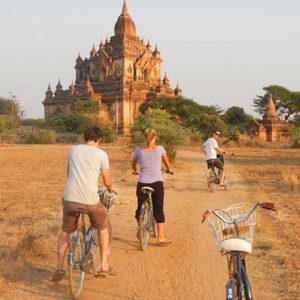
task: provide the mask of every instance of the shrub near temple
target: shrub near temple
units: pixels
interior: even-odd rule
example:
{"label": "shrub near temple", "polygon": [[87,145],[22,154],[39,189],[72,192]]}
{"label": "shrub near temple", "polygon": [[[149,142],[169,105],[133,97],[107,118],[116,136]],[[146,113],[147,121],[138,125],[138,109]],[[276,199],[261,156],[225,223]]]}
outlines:
{"label": "shrub near temple", "polygon": [[72,113],[68,114],[59,114],[51,118],[51,124],[55,129],[61,133],[73,133],[80,134],[84,132],[87,127],[95,126],[99,126],[103,132],[104,138],[104,142],[111,142],[116,139],[116,135],[111,121],[104,117],[99,108],[98,103],[92,100],[79,100],[76,104]]}
{"label": "shrub near temple", "polygon": [[182,127],[174,121],[170,120],[170,115],[165,111],[158,109],[148,109],[144,114],[135,119],[134,125],[131,128],[132,139],[136,145],[142,145],[144,142],[144,132],[146,128],[153,128],[158,132],[158,137],[157,144],[163,145],[167,152],[169,158],[172,162],[176,156],[176,151],[179,146],[188,144],[190,139],[190,132]]}
{"label": "shrub near temple", "polygon": [[173,119],[183,127],[188,129],[199,134],[206,139],[216,127],[224,134],[227,130],[227,127],[225,123],[221,118],[220,115],[222,111],[219,107],[215,106],[208,106],[200,105],[191,99],[187,99],[182,97],[160,97],[145,103],[140,107],[140,112],[145,113],[149,108],[156,109],[161,109],[167,111]]}

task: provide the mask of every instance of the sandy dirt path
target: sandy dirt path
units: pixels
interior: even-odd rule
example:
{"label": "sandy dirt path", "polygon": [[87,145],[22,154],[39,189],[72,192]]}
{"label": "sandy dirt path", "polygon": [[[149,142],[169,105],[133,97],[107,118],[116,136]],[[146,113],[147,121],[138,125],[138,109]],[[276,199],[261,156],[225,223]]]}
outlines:
{"label": "sandy dirt path", "polygon": [[[111,215],[114,233],[113,250],[109,260],[118,273],[118,276],[103,279],[90,277],[86,280],[81,299],[214,299],[218,300],[224,299],[224,289],[227,279],[227,272],[226,259],[217,253],[213,238],[207,224],[201,224],[201,215],[207,208],[220,207],[225,207],[248,195],[245,184],[240,178],[239,174],[235,172],[234,166],[228,163],[230,171],[229,190],[225,192],[221,188],[214,193],[207,193],[205,173],[206,166],[203,160],[203,156],[196,151],[188,150],[179,150],[174,176],[167,175],[165,182],[166,236],[172,240],[172,244],[168,246],[157,246],[153,238],[145,252],[139,250],[136,235],[136,225],[133,216],[136,204],[135,193],[135,186],[137,178],[131,175],[128,167],[128,155],[124,152],[124,159],[114,159],[108,148],[114,175],[115,186],[119,192],[119,204]],[[17,284],[11,283],[8,287],[9,291],[0,297],[5,300],[20,299],[69,299],[67,277],[59,284],[54,284],[49,281],[55,257],[54,254],[51,259],[43,265],[38,265],[33,262],[32,273],[27,275],[33,279]]]}

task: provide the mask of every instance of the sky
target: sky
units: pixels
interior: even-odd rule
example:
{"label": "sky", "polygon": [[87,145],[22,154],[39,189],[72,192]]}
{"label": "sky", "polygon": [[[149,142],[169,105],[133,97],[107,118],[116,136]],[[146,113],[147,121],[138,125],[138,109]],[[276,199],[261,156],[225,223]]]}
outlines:
{"label": "sky", "polygon": [[[203,105],[217,105],[225,109],[232,106],[243,107],[247,113],[254,115],[253,99],[258,95],[264,95],[263,87],[275,84],[284,86],[291,90],[300,91],[300,0],[127,0],[128,11],[137,26],[137,35],[149,41],[153,48],[157,44],[163,58],[162,75],[166,72],[173,87],[179,82],[185,96]],[[18,98],[28,118],[42,118],[44,113],[42,102],[45,97],[45,92],[49,82],[54,91],[59,77],[65,90],[75,78],[75,61],[80,51],[82,57],[87,57],[94,43],[97,49],[102,38],[114,35],[114,26],[122,10],[123,0],[53,0],[49,1],[39,0],[0,0],[0,97],[6,97],[12,94]]]}

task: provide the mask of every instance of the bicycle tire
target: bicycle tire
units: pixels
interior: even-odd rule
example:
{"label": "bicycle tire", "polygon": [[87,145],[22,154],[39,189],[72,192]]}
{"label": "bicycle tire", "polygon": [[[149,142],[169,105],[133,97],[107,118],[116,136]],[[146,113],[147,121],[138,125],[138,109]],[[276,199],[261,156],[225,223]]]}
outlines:
{"label": "bicycle tire", "polygon": [[75,300],[79,299],[81,292],[83,288],[85,276],[85,272],[83,270],[84,257],[85,249],[85,241],[84,234],[81,229],[77,233],[77,235],[76,240],[73,241],[74,245],[73,251],[74,251],[73,257],[72,261],[69,262],[69,287],[70,293],[73,299]]}
{"label": "bicycle tire", "polygon": [[207,183],[208,189],[210,192],[214,192],[215,191],[217,187],[216,180],[217,179],[215,175],[213,170],[210,168],[208,169],[207,178]]}
{"label": "bicycle tire", "polygon": [[229,274],[230,278],[226,286],[226,300],[242,300],[244,296],[241,296],[240,288],[239,277],[237,269],[237,264],[236,259],[237,259],[235,255],[230,255],[228,266]]}
{"label": "bicycle tire", "polygon": [[139,215],[138,224],[138,234],[139,242],[141,250],[145,250],[147,248],[149,239],[149,232],[148,223],[150,208],[148,203],[146,202],[144,205],[144,211],[142,208],[141,213],[140,217]]}
{"label": "bicycle tire", "polygon": [[242,268],[242,273],[241,275],[244,287],[244,295],[246,300],[253,300],[252,291],[246,270],[246,269],[243,263]]}

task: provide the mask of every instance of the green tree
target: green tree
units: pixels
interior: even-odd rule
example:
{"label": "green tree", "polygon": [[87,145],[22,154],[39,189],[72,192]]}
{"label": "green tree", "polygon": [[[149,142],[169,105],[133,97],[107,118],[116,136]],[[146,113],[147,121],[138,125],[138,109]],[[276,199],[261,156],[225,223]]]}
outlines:
{"label": "green tree", "polygon": [[158,138],[157,142],[164,146],[171,161],[175,160],[177,148],[180,146],[189,143],[189,132],[181,126],[175,122],[170,119],[170,115],[168,112],[158,109],[153,109],[149,108],[145,113],[136,118],[131,130],[132,139],[136,145],[140,145],[144,143],[144,132],[146,128],[154,128],[158,134]]}
{"label": "green tree", "polygon": [[8,98],[0,98],[0,132],[3,132],[8,130],[17,128],[20,125],[22,117],[24,116],[24,112],[21,107],[16,97],[12,95]]}
{"label": "green tree", "polygon": [[253,118],[251,116],[245,113],[243,108],[235,106],[231,106],[233,107],[228,108],[222,117],[228,127],[232,130],[237,130],[241,133],[245,133],[246,131],[247,126]]}
{"label": "green tree", "polygon": [[140,112],[145,113],[149,108],[156,109],[161,109],[167,111],[172,119],[182,126],[182,127],[187,128],[193,132],[197,132],[204,137],[206,137],[215,129],[221,130],[224,134],[227,130],[226,125],[220,116],[222,111],[219,107],[215,106],[206,106],[200,105],[191,99],[187,99],[182,97],[159,97],[148,102],[144,104],[140,107]]}
{"label": "green tree", "polygon": [[[273,101],[278,114],[282,118],[287,121],[291,119],[300,113],[300,91],[291,91],[284,87],[276,85],[271,85],[263,88],[267,93],[271,93],[273,97]],[[266,112],[268,101],[268,95],[266,94],[263,96],[258,96],[252,101],[254,102],[253,106],[255,107],[255,111],[262,115]]]}
{"label": "green tree", "polygon": [[77,101],[73,110],[70,114],[57,114],[51,118],[51,126],[61,133],[74,133],[81,134],[87,127],[94,126],[98,126],[102,129],[104,137],[104,142],[110,142],[116,139],[116,135],[112,123],[106,118],[102,115],[99,109],[98,103],[92,100],[81,100]]}

